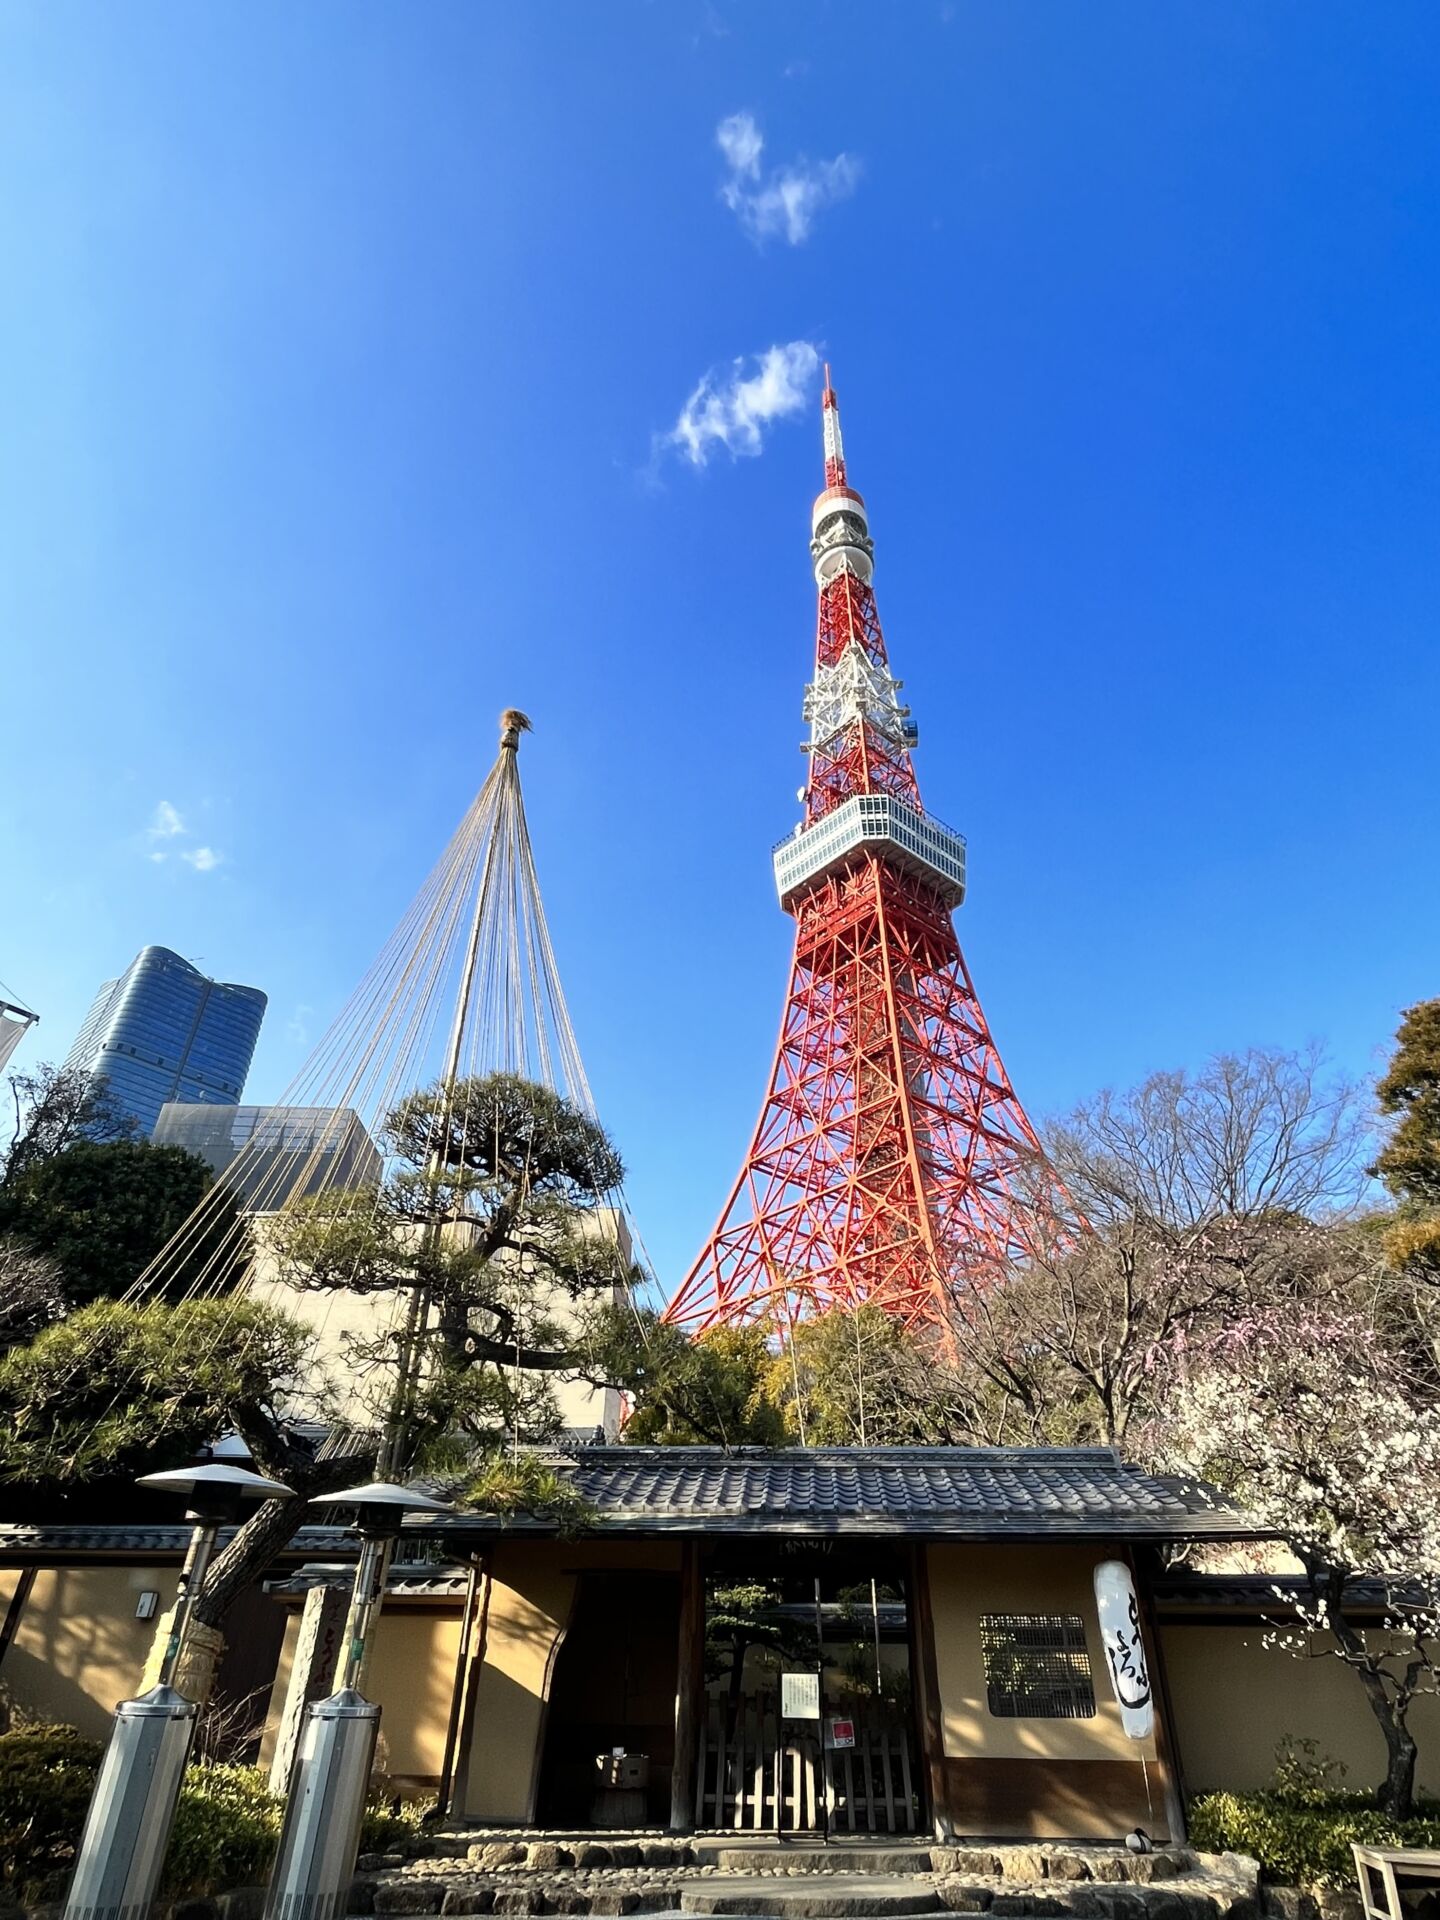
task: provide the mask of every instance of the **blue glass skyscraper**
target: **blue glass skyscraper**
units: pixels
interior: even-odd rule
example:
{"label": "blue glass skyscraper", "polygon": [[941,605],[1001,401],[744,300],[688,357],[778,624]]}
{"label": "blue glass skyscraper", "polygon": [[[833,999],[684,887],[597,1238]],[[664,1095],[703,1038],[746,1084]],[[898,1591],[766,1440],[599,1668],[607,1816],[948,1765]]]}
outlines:
{"label": "blue glass skyscraper", "polygon": [[112,1103],[135,1119],[139,1133],[149,1137],[165,1101],[236,1104],[241,1097],[268,999],[256,988],[211,980],[175,952],[158,946],[146,946],[121,976],[101,987],[64,1065],[105,1078]]}

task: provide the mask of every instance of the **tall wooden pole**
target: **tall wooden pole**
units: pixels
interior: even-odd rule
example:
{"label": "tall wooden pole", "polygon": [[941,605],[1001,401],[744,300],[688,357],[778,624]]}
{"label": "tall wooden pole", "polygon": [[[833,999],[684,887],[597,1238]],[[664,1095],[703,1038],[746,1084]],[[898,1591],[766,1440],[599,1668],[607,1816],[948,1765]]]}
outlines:
{"label": "tall wooden pole", "polygon": [[954,1825],[946,1778],[934,1627],[926,1547],[922,1544],[911,1548],[907,1613],[910,1626],[912,1676],[934,1833],[941,1840],[953,1837]]}
{"label": "tall wooden pole", "polygon": [[1161,1777],[1169,1843],[1184,1844],[1187,1839],[1187,1821],[1184,1792],[1166,1665],[1153,1598],[1151,1557],[1126,1550],[1138,1600],[1152,1690],[1157,1768]]}
{"label": "tall wooden pole", "polygon": [[704,1651],[705,1589],[699,1541],[687,1539],[682,1546],[681,1581],[677,1659],[675,1731],[669,1830],[689,1833],[695,1827],[695,1780],[704,1692]]}

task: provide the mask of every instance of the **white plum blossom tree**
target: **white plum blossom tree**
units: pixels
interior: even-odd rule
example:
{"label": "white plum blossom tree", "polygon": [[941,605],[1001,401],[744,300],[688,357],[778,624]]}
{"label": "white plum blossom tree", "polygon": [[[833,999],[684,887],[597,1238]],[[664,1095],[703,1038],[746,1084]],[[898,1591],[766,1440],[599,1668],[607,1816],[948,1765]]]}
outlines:
{"label": "white plum blossom tree", "polygon": [[[1440,1690],[1440,1408],[1423,1378],[1409,1377],[1394,1348],[1361,1316],[1293,1305],[1245,1317],[1185,1355],[1154,1430],[1165,1463],[1198,1474],[1230,1494],[1287,1540],[1307,1576],[1302,1587],[1275,1585],[1287,1617],[1272,1624],[1266,1642],[1301,1657],[1336,1655],[1356,1673],[1385,1740],[1388,1768],[1376,1796],[1383,1810],[1403,1818],[1413,1803],[1417,1748],[1407,1722],[1415,1697]],[[1361,1582],[1367,1610],[1379,1609],[1362,1627],[1353,1616]]]}

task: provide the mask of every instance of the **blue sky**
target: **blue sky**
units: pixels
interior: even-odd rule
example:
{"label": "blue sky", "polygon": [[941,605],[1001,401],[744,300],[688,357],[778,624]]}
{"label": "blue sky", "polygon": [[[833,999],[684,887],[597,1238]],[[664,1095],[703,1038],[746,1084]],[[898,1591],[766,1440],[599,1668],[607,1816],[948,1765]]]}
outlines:
{"label": "blue sky", "polygon": [[18,1064],[64,1053],[97,983],[154,940],[272,995],[250,1095],[275,1097],[389,931],[491,762],[501,705],[533,714],[522,767],[554,937],[597,1098],[632,1167],[631,1198],[663,1276],[676,1281],[712,1222],[749,1134],[772,1049],[791,942],[770,883],[769,846],[792,825],[814,614],[806,541],[820,462],[814,348],[835,363],[853,480],[869,498],[886,637],[921,726],[920,779],[930,808],[969,836],[972,887],[961,934],[1002,1051],[1034,1114],[1222,1047],[1325,1039],[1344,1068],[1371,1071],[1405,1003],[1440,991],[1437,772],[1440,438],[1440,20],[1431,4],[963,0],[890,6],[709,0],[193,5],[12,0],[0,16],[0,625],[6,665],[0,776],[0,976],[43,1015]]}

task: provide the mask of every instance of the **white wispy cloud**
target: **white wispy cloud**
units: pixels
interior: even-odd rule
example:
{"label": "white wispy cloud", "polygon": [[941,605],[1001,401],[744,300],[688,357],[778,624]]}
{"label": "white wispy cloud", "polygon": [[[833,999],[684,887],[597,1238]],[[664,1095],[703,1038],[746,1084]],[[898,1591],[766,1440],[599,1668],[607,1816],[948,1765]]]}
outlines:
{"label": "white wispy cloud", "polygon": [[862,171],[859,160],[843,152],[830,160],[812,161],[802,156],[767,173],[762,166],[764,140],[753,114],[743,110],[723,119],[716,128],[716,140],[728,168],[719,190],[722,199],[757,243],[780,234],[793,246],[806,241],[819,212],[854,192]]}
{"label": "white wispy cloud", "polygon": [[285,1031],[287,1039],[298,1046],[308,1043],[310,1036],[309,1020],[315,1010],[309,1003],[298,1003],[287,1023]]}
{"label": "white wispy cloud", "polygon": [[187,864],[197,872],[209,872],[221,863],[225,856],[209,845],[182,847],[171,844],[176,841],[195,838],[181,813],[170,800],[162,800],[157,803],[144,834],[148,860],[160,865],[173,857]]}
{"label": "white wispy cloud", "polygon": [[773,422],[802,410],[821,363],[818,349],[809,341],[795,341],[770,347],[758,356],[737,357],[726,369],[707,370],[687,400],[673,429],[657,438],[655,453],[674,449],[695,466],[704,466],[712,453],[722,448],[733,457],[758,455],[763,449],[765,432]]}
{"label": "white wispy cloud", "polygon": [[156,806],[146,835],[152,840],[170,839],[186,832],[183,818],[170,801],[161,799]]}
{"label": "white wispy cloud", "polygon": [[756,122],[750,113],[740,112],[723,119],[716,129],[716,139],[732,175],[751,180],[758,179],[764,142]]}

